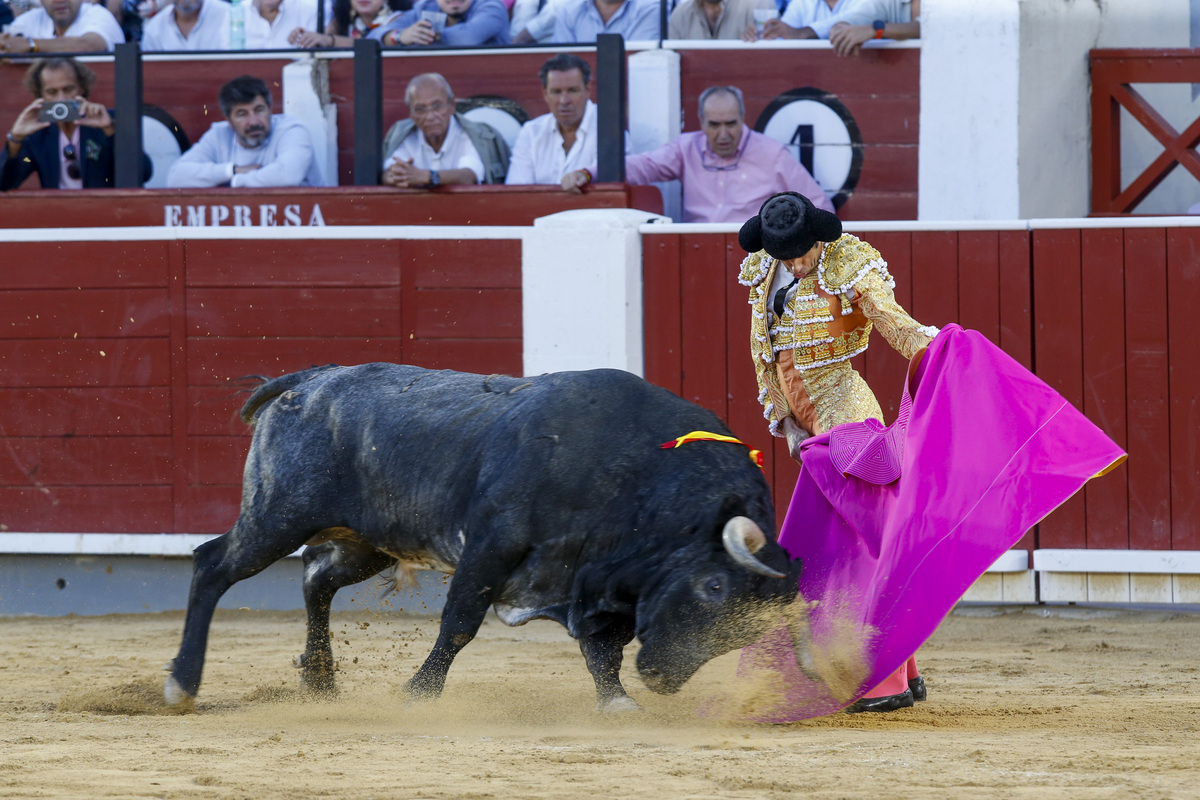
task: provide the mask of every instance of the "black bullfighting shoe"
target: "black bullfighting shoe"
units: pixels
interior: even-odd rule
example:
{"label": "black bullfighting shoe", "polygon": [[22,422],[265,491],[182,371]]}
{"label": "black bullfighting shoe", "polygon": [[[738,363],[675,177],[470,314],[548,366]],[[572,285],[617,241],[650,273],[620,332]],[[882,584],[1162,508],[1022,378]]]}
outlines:
{"label": "black bullfighting shoe", "polygon": [[908,681],[909,690],[912,692],[913,698],[916,702],[921,702],[927,700],[927,689],[923,677],[919,676]]}
{"label": "black bullfighting shoe", "polygon": [[911,689],[906,689],[903,693],[894,695],[870,698],[862,698],[846,708],[846,712],[851,714],[863,712],[888,712],[904,708],[912,707],[915,703],[914,695]]}

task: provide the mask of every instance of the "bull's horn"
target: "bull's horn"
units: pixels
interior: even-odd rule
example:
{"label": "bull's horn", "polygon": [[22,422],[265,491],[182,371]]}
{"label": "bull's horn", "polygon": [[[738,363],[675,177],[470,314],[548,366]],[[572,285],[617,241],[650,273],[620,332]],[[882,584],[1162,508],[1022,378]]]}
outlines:
{"label": "bull's horn", "polygon": [[756,558],[753,554],[766,545],[766,536],[756,523],[746,517],[738,516],[730,519],[726,524],[723,531],[723,546],[735,563],[755,573],[773,578],[785,578],[785,574],[768,567]]}

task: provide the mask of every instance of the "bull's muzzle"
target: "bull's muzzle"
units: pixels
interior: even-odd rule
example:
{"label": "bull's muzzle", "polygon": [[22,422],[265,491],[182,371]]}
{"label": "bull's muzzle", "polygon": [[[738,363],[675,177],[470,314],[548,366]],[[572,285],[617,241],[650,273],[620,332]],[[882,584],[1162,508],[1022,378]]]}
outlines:
{"label": "bull's muzzle", "polygon": [[787,575],[766,566],[753,555],[766,545],[766,535],[756,523],[744,516],[735,516],[727,522],[723,530],[723,544],[725,549],[735,563],[754,573],[773,578],[783,578]]}

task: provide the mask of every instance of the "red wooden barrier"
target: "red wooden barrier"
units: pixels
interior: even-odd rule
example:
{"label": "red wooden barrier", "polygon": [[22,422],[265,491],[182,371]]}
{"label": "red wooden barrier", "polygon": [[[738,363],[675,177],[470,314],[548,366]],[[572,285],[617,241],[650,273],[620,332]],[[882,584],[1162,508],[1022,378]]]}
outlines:
{"label": "red wooden barrier", "polygon": [[449,186],[430,191],[384,187],[336,187],[305,189],[287,188],[251,190],[223,188],[199,190],[83,190],[71,192],[68,203],[58,190],[0,193],[0,218],[10,228],[142,226],[235,226],[382,225],[532,225],[533,219],[566,210],[585,208],[637,208],[661,214],[662,198],[655,186],[632,187],[621,184],[597,184],[581,195],[569,195],[558,187]]}
{"label": "red wooden barrier", "polygon": [[[1194,149],[1200,142],[1200,118],[1193,119],[1181,133],[1133,85],[1164,83],[1195,84],[1200,78],[1200,49],[1095,49],[1090,52],[1092,95],[1092,214],[1099,215],[1131,213],[1176,167],[1182,166],[1200,181],[1200,157]],[[1121,112],[1122,108],[1159,142],[1164,151],[1127,185],[1122,187],[1121,149]]]}
{"label": "red wooden barrier", "polygon": [[197,240],[185,242],[135,242],[1,243],[0,343],[0,530],[86,532],[221,532],[235,520],[248,433],[236,414],[245,396],[238,378],[249,375],[273,376],[327,362],[401,361],[428,367],[519,374],[521,370],[520,240]]}
{"label": "red wooden barrier", "polygon": [[[193,240],[188,241],[0,243],[0,531],[221,531],[233,520],[247,432],[235,415],[242,400],[237,378],[251,374],[274,375],[320,363],[389,360],[491,373],[521,371],[520,243],[516,240]],[[960,321],[982,332],[1065,395],[1130,452],[1130,461],[1047,518],[1038,529],[1036,547],[1200,550],[1197,498],[1200,494],[1200,386],[1189,324],[1200,296],[1200,228],[1112,228],[1022,231],[931,231],[862,233],[888,258],[900,300],[926,325]],[[719,412],[742,439],[766,451],[768,473],[781,517],[797,473],[781,442],[769,443],[747,352],[749,313],[745,289],[734,280],[742,255],[732,234],[656,233],[644,237],[646,371],[649,379]],[[888,421],[894,418],[905,362],[879,341],[857,364],[878,392]]]}

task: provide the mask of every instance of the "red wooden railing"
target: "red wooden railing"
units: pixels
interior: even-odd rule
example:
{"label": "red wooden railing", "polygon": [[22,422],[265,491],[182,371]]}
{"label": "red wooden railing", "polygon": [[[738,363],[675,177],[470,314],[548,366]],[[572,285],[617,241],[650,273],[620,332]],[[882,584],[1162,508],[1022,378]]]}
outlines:
{"label": "red wooden railing", "polygon": [[[1131,213],[1178,166],[1182,166],[1200,181],[1200,157],[1194,149],[1200,141],[1200,117],[1196,118],[1181,133],[1131,84],[1200,83],[1200,49],[1181,50],[1097,49],[1090,52],[1092,87],[1092,213],[1096,215]],[[1121,111],[1122,107],[1163,146],[1164,150],[1127,186],[1122,186],[1121,151]]]}
{"label": "red wooden railing", "polygon": [[236,416],[243,399],[238,376],[276,375],[318,364],[393,361],[490,373],[521,374],[521,240],[211,240],[188,241],[0,243],[3,279],[0,291],[0,487],[0,531],[125,532],[223,532],[236,516],[248,430]]}

